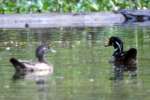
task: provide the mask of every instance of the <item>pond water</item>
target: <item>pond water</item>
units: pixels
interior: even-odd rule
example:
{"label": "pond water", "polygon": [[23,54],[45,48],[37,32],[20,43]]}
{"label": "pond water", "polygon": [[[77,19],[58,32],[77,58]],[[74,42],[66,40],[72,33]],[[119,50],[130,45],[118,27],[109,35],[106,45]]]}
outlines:
{"label": "pond water", "polygon": [[[85,28],[74,28],[40,29],[1,29],[0,32],[0,100],[150,100],[150,67],[150,61],[150,27],[146,26],[145,27],[139,26],[115,26],[111,27]],[[124,80],[120,81],[116,81],[110,80],[112,67],[108,62],[111,57],[113,51],[113,47],[105,48],[104,45],[105,39],[110,36],[119,36],[124,42],[124,47],[126,50],[132,47],[137,48],[138,52],[138,75],[136,79],[130,79],[127,73],[125,73]],[[9,62],[10,57],[15,57],[19,59],[24,59],[35,60],[35,48],[42,43],[49,43],[53,49],[57,51],[54,53],[48,52],[45,57],[49,63],[53,64],[54,68],[54,72],[53,75],[44,76],[31,78],[27,78],[18,80],[13,80],[12,78],[15,72],[13,66]],[[43,81],[36,81],[41,80]]]}

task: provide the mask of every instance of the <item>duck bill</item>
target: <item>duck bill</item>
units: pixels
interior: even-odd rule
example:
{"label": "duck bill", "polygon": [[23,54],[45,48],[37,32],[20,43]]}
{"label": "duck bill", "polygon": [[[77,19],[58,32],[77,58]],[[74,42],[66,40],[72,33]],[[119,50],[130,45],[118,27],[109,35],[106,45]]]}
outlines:
{"label": "duck bill", "polygon": [[47,52],[48,51],[49,52],[56,53],[56,50],[52,48],[51,44],[47,44],[48,48]]}
{"label": "duck bill", "polygon": [[56,50],[52,48],[49,48],[49,51],[53,53],[56,53]]}
{"label": "duck bill", "polygon": [[104,44],[105,47],[111,46],[109,42],[109,39],[107,39]]}

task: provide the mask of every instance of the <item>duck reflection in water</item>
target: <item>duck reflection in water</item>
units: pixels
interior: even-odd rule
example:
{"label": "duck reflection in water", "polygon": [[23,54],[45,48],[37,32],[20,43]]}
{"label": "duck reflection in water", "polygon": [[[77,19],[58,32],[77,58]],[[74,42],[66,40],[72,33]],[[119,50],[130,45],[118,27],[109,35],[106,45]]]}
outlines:
{"label": "duck reflection in water", "polygon": [[37,90],[36,94],[37,94],[36,100],[49,100],[49,87],[51,83],[49,84],[48,85],[49,78],[51,74],[49,73],[42,72],[38,71],[33,71],[35,72],[30,72],[22,73],[22,72],[20,73],[16,72],[13,76],[13,82],[16,82],[14,83],[18,82],[18,81],[23,79],[24,80],[28,80],[33,81],[33,82],[36,86],[36,92]]}
{"label": "duck reflection in water", "polygon": [[132,78],[137,76],[137,60],[136,62],[137,56],[137,50],[135,48],[131,48],[127,51],[124,51],[123,48],[123,41],[118,37],[113,36],[109,38],[107,42],[106,40],[105,47],[112,46],[113,46],[115,50],[112,56],[112,60],[111,58],[110,63],[112,64],[114,72],[114,77],[111,79],[117,79],[122,80],[124,75],[123,75],[126,70]]}

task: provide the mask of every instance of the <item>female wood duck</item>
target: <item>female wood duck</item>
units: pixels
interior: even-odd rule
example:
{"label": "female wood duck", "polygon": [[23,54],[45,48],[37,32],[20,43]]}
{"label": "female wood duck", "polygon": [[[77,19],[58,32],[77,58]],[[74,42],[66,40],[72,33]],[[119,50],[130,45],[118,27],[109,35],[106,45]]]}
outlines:
{"label": "female wood duck", "polygon": [[40,72],[42,71],[48,73],[46,72],[53,73],[53,66],[48,64],[45,60],[44,57],[44,55],[48,49],[48,46],[44,45],[39,45],[41,46],[38,46],[35,52],[35,54],[38,60],[37,62],[31,62],[18,60],[15,58],[11,58],[10,61],[13,65],[17,73],[18,72],[22,74],[26,74],[26,72],[33,72],[37,71],[35,72],[40,71]]}
{"label": "female wood duck", "polygon": [[113,56],[114,60],[113,61],[116,66],[120,65],[124,65],[123,66],[124,71],[135,71],[137,70],[136,63],[137,50],[135,48],[131,48],[127,51],[123,51],[123,41],[118,37],[113,36],[111,37],[110,37],[105,45],[105,47],[109,46],[113,46],[115,50],[112,56]]}

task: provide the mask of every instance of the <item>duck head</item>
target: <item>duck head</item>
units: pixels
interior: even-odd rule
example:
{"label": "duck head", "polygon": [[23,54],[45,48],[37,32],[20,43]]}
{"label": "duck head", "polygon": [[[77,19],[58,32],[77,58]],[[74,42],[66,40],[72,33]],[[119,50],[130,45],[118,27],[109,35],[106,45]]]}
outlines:
{"label": "duck head", "polygon": [[37,47],[35,54],[38,59],[39,62],[44,62],[44,55],[48,50],[49,47],[46,45],[41,45]]}
{"label": "duck head", "polygon": [[106,41],[105,46],[105,47],[112,46],[113,46],[115,50],[113,54],[113,56],[117,56],[123,53],[123,41],[118,37],[113,36],[111,37]]}
{"label": "duck head", "polygon": [[41,45],[37,47],[35,53],[36,57],[37,57],[39,62],[45,62],[44,58],[44,54],[49,51],[53,53],[56,53],[56,51],[52,48],[49,47],[49,45]]}

